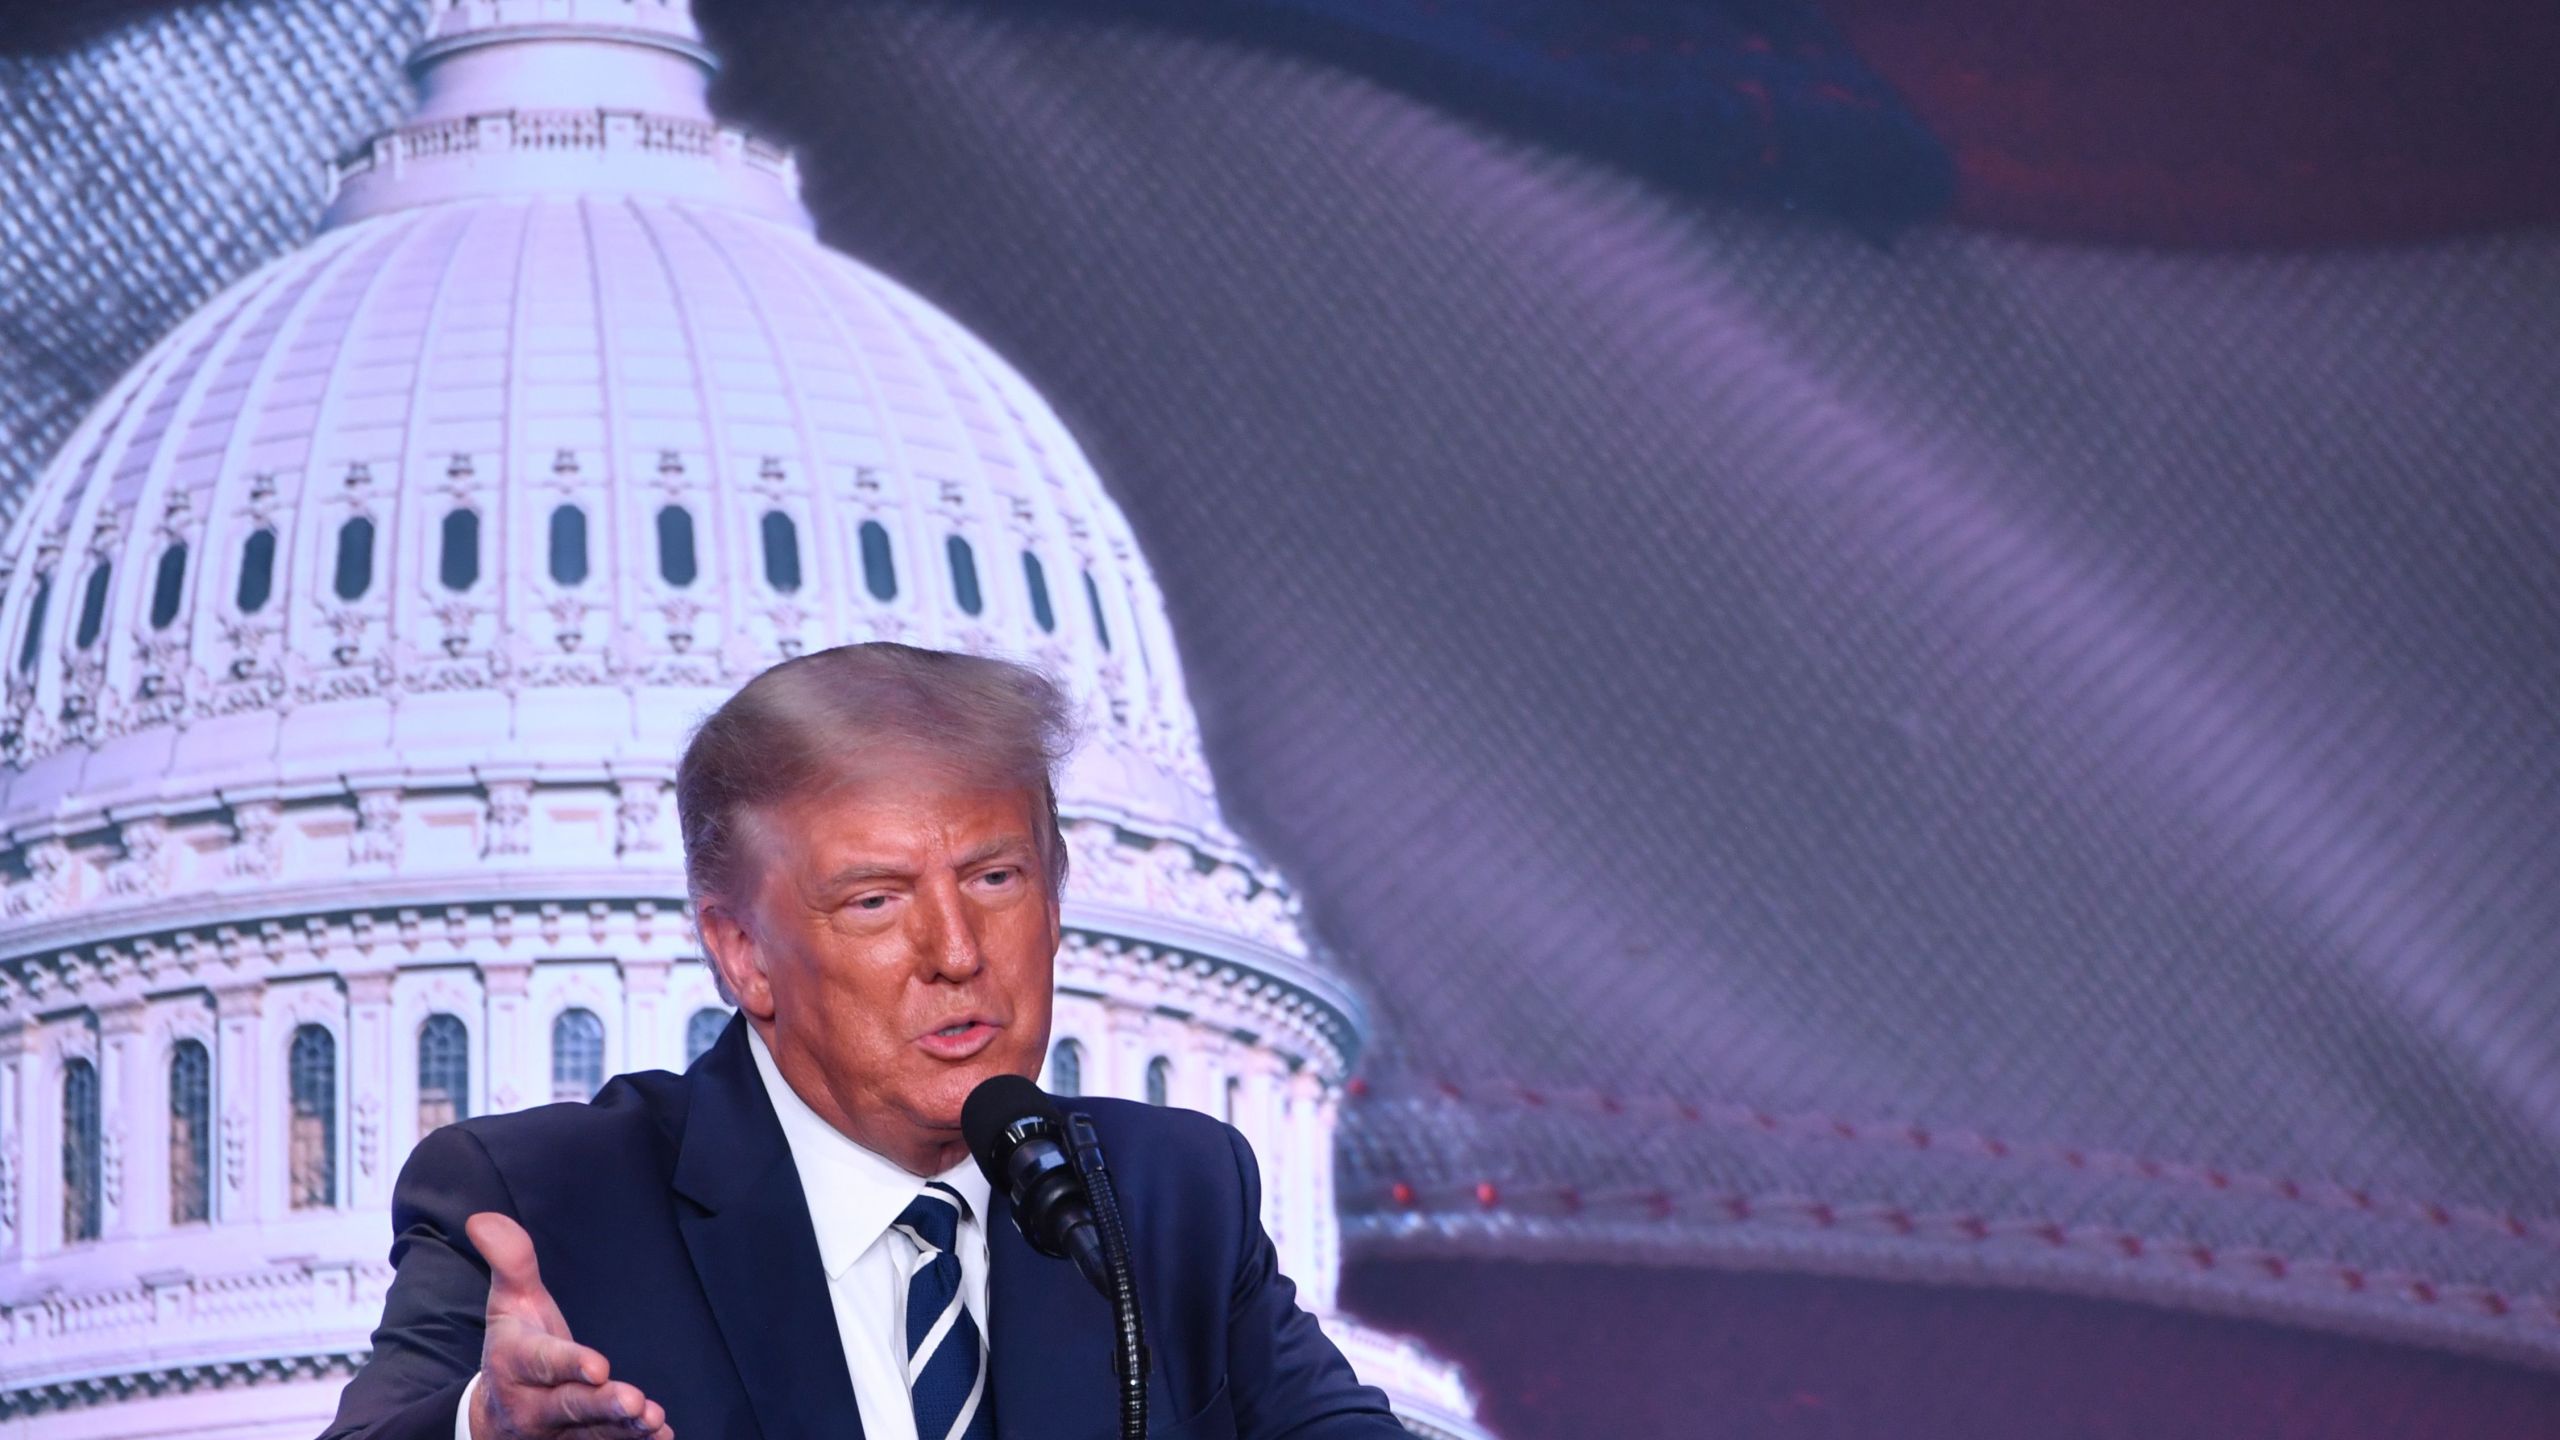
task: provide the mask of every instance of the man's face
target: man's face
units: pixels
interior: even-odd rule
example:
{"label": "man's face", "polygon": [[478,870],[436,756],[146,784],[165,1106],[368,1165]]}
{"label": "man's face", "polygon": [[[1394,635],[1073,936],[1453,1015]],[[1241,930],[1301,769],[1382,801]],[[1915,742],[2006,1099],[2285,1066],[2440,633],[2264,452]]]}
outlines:
{"label": "man's face", "polygon": [[929,759],[880,757],[840,787],[762,811],[747,838],[756,891],[738,916],[707,907],[703,933],[743,1010],[763,1031],[785,1078],[820,1115],[853,1139],[921,1174],[937,1173],[966,1155],[957,1127],[964,1099],[978,1083],[997,1074],[1036,1075],[1047,1048],[1060,914],[1036,845],[1037,796],[952,775]]}

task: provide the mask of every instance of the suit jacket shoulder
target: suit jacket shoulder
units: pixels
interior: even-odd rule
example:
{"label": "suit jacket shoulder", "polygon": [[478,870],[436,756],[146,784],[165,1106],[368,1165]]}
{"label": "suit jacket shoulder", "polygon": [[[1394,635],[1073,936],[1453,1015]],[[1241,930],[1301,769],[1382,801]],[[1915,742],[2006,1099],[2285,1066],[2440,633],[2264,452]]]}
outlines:
{"label": "suit jacket shoulder", "polygon": [[1393,1437],[1405,1435],[1381,1390],[1362,1384],[1313,1316],[1302,1308],[1262,1223],[1260,1171],[1248,1141],[1232,1126],[1195,1111],[1099,1097],[1061,1101],[1064,1108],[1091,1116],[1124,1213],[1157,1375],[1156,1407],[1173,1401],[1173,1414],[1151,1414],[1151,1431],[1191,1436]]}

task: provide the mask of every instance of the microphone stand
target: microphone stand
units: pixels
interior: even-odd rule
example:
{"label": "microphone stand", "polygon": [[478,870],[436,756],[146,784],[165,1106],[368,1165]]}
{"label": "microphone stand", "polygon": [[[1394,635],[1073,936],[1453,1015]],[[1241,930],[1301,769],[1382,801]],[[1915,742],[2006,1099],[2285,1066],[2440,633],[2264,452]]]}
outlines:
{"label": "microphone stand", "polygon": [[1125,1227],[1095,1129],[1087,1115],[1079,1112],[1067,1116],[1075,1160],[1086,1182],[1110,1280],[1105,1293],[1112,1307],[1115,1339],[1114,1367],[1119,1383],[1122,1440],[1145,1440],[1147,1421],[1147,1352]]}

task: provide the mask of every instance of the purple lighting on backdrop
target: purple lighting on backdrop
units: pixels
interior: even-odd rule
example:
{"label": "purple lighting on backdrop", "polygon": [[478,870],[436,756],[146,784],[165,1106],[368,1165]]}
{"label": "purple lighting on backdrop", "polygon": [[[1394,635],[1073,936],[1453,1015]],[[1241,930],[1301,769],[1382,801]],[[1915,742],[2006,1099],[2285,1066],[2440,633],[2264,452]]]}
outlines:
{"label": "purple lighting on backdrop", "polygon": [[[912,454],[1089,456],[1075,483],[1143,576],[1090,591],[1048,535],[1049,636],[1123,675],[1168,667],[1128,732],[1189,738],[1239,839],[1304,901],[1311,967],[1357,989],[1366,1050],[1272,1103],[1306,1116],[1343,1073],[1333,1193],[1289,1192],[1303,1257],[1340,1224],[1344,1309],[1464,1362],[1498,1434],[2510,1436],[2560,1415],[2560,880],[2559,361],[2552,22],[2462,0],[2414,20],[2369,3],[1627,5],[703,0],[720,116],[776,143],[727,179],[806,199],[829,259],[753,218],[587,206],[575,227],[388,233],[277,292],[280,335],[408,306],[443,274],[481,286],[418,333],[510,326],[519,258],[563,267],[524,300],[617,375],[668,295],[743,318],[719,345],[644,359],[709,375],[805,320],[825,343],[771,342],[794,381],[925,355],[878,423],[954,423]],[[221,6],[98,3],[0,23],[0,449],[12,506],[128,364],[261,261],[305,247],[332,162],[398,189],[368,138],[405,114],[411,0],[258,0]],[[564,799],[504,776],[400,832],[387,789],[333,761],[282,828],[375,878],[466,830],[493,843],[472,866],[644,867],[667,808],[636,770]],[[109,767],[62,767],[0,792],[10,932],[85,923],[149,892],[154,867],[275,839],[259,797],[158,830],[126,799],[73,817]],[[695,992],[569,994],[575,966],[543,964],[517,1017],[467,985],[432,1001],[466,1016],[477,1111],[551,1094],[550,1011],[605,1015],[612,1064],[677,1062]],[[0,661],[12,659],[34,572],[114,551],[116,683],[156,653],[141,607],[158,515],[110,536],[20,528],[0,572]],[[0,1265],[28,1356],[89,1301],[195,1266],[17,1253]],[[901,459],[797,522],[793,605],[889,600],[825,516],[929,483]],[[264,341],[212,330],[111,433],[195,435]],[[50,981],[13,1055],[116,1063],[123,1019]],[[1208,852],[1103,849],[1084,882],[1277,895]],[[414,1056],[350,1079],[336,1144],[405,1147]],[[81,680],[79,575],[51,586],[42,707],[7,692],[41,730]],[[296,972],[249,1050],[368,1001]],[[113,1386],[0,1360],[0,1420]],[[700,572],[712,589],[770,574],[702,500]],[[441,693],[402,700],[419,743],[515,754],[515,732],[419,721]],[[427,534],[385,514],[378,584],[426,583]],[[330,532],[282,544],[278,605],[325,587]],[[680,938],[672,899],[608,943],[646,974]],[[494,443],[456,480],[438,443],[403,488],[498,484],[517,462]],[[899,532],[896,595],[930,594],[960,562]],[[1002,609],[1026,572],[982,534],[968,589]],[[588,618],[586,659],[668,628],[655,611]],[[223,449],[189,441],[109,474],[141,487]],[[318,388],[364,372],[320,347],[272,367]],[[647,581],[596,510],[593,577]],[[667,485],[654,446],[629,473],[600,447],[586,481]],[[31,1069],[16,1112],[52,1124],[61,1076]],[[483,584],[538,568],[483,526]],[[125,1139],[117,1174],[147,1191],[161,1148]],[[381,1216],[354,1208],[342,1254],[379,1256]],[[19,1179],[62,1169],[22,1118]],[[881,309],[856,260],[922,297]],[[476,933],[445,958],[465,976],[496,952]],[[235,1258],[313,1252],[285,1228]]]}

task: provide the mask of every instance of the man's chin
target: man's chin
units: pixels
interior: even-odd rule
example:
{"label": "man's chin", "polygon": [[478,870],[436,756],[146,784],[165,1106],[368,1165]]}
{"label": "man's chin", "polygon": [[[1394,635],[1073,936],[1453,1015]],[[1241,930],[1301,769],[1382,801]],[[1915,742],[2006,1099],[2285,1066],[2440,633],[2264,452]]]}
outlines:
{"label": "man's chin", "polygon": [[957,1130],[968,1097],[983,1083],[999,1075],[1022,1073],[1003,1059],[982,1055],[964,1064],[942,1066],[929,1082],[919,1088],[917,1112],[936,1127]]}

